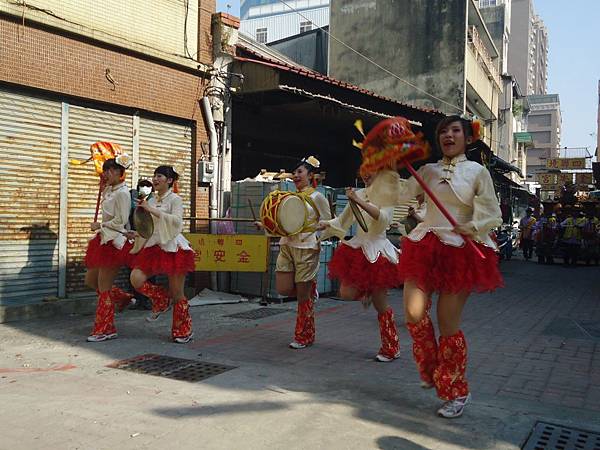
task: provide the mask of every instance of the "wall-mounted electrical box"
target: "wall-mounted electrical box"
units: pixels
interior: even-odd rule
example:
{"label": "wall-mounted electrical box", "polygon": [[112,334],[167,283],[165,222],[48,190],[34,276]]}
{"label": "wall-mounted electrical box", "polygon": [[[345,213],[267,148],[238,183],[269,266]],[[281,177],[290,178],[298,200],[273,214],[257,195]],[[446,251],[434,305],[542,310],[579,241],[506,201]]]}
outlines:
{"label": "wall-mounted electrical box", "polygon": [[209,184],[214,181],[215,172],[214,174],[215,165],[210,161],[202,160],[198,162],[198,183]]}

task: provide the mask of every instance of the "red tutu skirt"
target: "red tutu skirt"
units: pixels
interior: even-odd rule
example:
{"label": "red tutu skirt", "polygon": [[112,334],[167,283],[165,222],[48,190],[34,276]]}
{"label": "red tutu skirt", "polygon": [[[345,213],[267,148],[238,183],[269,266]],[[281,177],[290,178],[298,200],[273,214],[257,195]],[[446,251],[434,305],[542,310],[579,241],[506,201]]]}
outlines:
{"label": "red tutu skirt", "polygon": [[184,274],[195,271],[195,254],[193,250],[187,250],[179,249],[175,252],[167,252],[161,249],[159,245],[156,245],[142,249],[136,256],[132,266],[141,270],[147,275],[151,276],[160,274],[173,275]]}
{"label": "red tutu skirt", "polygon": [[498,262],[499,258],[494,250],[481,244],[475,243],[486,257],[482,259],[468,246],[456,247],[442,243],[434,233],[430,232],[420,241],[414,242],[407,238],[402,239],[402,252],[399,265],[400,282],[411,281],[415,282],[419,288],[427,292],[457,293],[462,292],[484,292],[491,291],[504,286],[503,279],[499,271]]}
{"label": "red tutu skirt", "polygon": [[358,290],[360,296],[368,295],[376,290],[393,288],[400,285],[398,269],[398,265],[391,262],[381,254],[374,263],[369,262],[360,248],[353,248],[348,245],[341,244],[335,251],[328,267],[328,276],[333,279],[337,279],[342,283],[353,287]]}
{"label": "red tutu skirt", "polygon": [[85,266],[89,269],[104,267],[113,268],[124,266],[130,267],[134,257],[129,253],[133,246],[133,244],[128,241],[126,241],[122,249],[118,249],[110,242],[101,245],[101,238],[99,233],[93,239],[89,241],[84,261]]}

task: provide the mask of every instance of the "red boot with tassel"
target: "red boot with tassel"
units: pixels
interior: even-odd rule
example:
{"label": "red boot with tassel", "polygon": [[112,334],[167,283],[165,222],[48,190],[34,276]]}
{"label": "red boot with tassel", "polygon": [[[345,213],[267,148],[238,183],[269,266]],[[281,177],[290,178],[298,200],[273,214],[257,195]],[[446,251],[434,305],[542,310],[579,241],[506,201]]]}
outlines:
{"label": "red boot with tassel", "polygon": [[381,347],[375,359],[380,362],[390,362],[396,359],[400,356],[399,340],[392,307],[388,309],[383,313],[379,313],[378,318],[381,340]]}
{"label": "red boot with tassel", "polygon": [[189,306],[187,298],[183,298],[174,304],[173,308],[172,327],[172,337],[174,342],[182,344],[190,342],[193,336],[191,316],[189,312]]}
{"label": "red boot with tassel", "polygon": [[413,340],[413,356],[419,372],[421,380],[421,386],[426,389],[434,387],[433,375],[438,363],[437,355],[438,351],[434,328],[429,315],[429,306],[422,320],[415,324],[407,323],[406,326]]}
{"label": "red boot with tassel", "polygon": [[470,400],[470,396],[468,384],[465,378],[466,365],[467,361],[467,347],[465,337],[461,330],[455,334],[450,336],[440,336],[438,354],[438,363],[433,376],[438,396],[447,402],[438,410],[438,415],[447,418],[461,417],[465,406]]}
{"label": "red boot with tassel", "polygon": [[314,310],[313,299],[302,302],[298,302],[294,341],[289,344],[289,347],[293,349],[302,349],[313,344],[315,339],[315,329]]}
{"label": "red boot with tassel", "polygon": [[115,306],[111,298],[110,291],[106,291],[98,294],[98,298],[95,321],[94,328],[91,334],[87,339],[88,342],[100,342],[117,338],[116,328],[114,324],[114,318]]}
{"label": "red boot with tassel", "polygon": [[156,321],[160,316],[160,315],[169,310],[171,306],[168,291],[162,287],[146,281],[137,291],[141,293],[150,299],[152,304],[152,312],[150,316],[146,317],[146,321],[152,322]]}
{"label": "red boot with tassel", "polygon": [[121,313],[128,307],[132,304],[132,300],[135,296],[126,292],[122,289],[116,286],[113,286],[110,291],[110,295],[115,305],[116,311],[117,313]]}

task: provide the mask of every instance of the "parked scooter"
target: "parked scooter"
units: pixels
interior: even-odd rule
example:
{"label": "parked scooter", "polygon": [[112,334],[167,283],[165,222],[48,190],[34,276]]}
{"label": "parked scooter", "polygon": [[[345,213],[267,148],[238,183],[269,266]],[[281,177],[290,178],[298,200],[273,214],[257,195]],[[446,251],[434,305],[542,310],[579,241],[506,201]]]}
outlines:
{"label": "parked scooter", "polygon": [[499,255],[501,260],[510,260],[512,257],[514,246],[514,241],[516,240],[517,234],[514,229],[514,228],[509,225],[504,226],[500,227],[496,234],[496,238],[499,251]]}

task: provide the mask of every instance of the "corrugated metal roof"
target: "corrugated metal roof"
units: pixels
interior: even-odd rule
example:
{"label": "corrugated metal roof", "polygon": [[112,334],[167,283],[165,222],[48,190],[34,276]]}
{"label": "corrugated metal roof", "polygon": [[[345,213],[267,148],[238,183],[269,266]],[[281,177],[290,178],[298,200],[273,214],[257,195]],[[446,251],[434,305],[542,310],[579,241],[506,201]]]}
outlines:
{"label": "corrugated metal roof", "polygon": [[405,107],[427,113],[445,115],[438,110],[420,107],[404,103],[388,97],[382,96],[370,90],[364,89],[350,83],[338,80],[307,68],[298,64],[282,54],[264,45],[258,43],[248,36],[241,33],[239,35],[238,48],[260,59],[249,58],[241,56],[236,56],[237,60],[265,65],[285,71],[294,73],[327,83],[333,85],[360,93]]}

